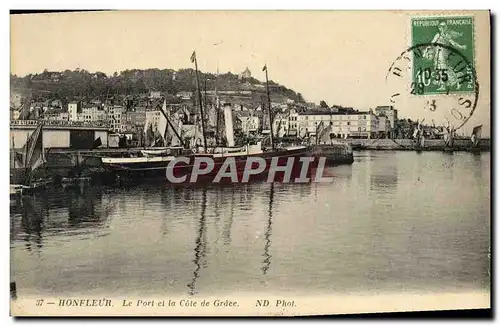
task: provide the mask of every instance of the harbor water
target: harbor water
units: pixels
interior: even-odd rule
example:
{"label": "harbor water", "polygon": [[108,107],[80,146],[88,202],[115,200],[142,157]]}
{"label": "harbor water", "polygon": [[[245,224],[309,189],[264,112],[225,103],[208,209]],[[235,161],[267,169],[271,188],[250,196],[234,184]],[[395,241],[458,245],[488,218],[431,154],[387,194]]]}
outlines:
{"label": "harbor water", "polygon": [[251,293],[302,294],[382,293],[489,292],[490,204],[490,154],[424,152],[356,151],[354,164],[328,168],[333,177],[332,183],[286,184],[261,183],[188,187],[160,184],[129,185],[125,187],[95,187],[73,190],[56,189],[11,200],[11,280],[16,282],[17,297],[74,296],[194,295],[199,296]]}

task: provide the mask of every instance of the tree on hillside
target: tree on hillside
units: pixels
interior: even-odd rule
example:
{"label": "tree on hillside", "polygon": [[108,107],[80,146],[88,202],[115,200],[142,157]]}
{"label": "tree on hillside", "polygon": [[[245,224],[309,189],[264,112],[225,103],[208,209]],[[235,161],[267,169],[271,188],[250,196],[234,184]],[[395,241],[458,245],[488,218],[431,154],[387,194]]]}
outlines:
{"label": "tree on hillside", "polygon": [[323,100],[321,100],[320,103],[320,107],[323,108],[329,108],[329,107],[325,101]]}
{"label": "tree on hillside", "polygon": [[[160,91],[166,94],[175,94],[179,91],[196,91],[196,80],[194,68],[175,70],[169,69],[147,69],[143,70],[135,69],[128,69],[108,76],[101,72],[92,73],[83,69],[66,70],[59,72],[51,72],[46,70],[38,74],[32,74],[22,77],[15,75],[10,76],[11,88],[29,90],[32,95],[33,100],[42,101],[50,99],[59,99],[67,102],[78,99],[88,100],[98,98],[102,100],[127,95],[135,96],[153,91]],[[264,91],[264,83],[254,78],[247,80],[253,86],[249,86],[236,75],[229,72],[218,75],[200,72],[200,86],[203,92],[205,80],[209,80],[207,84],[207,90],[214,90],[216,80],[218,90],[246,90],[250,89],[259,92]],[[285,97],[298,102],[303,102],[302,95],[282,85],[269,81],[271,96],[277,95],[279,99]]]}

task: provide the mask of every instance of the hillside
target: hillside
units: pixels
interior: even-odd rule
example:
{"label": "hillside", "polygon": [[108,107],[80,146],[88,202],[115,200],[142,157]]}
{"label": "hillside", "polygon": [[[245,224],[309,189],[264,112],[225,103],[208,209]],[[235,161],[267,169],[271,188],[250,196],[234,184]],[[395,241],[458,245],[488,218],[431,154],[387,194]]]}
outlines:
{"label": "hillside", "polygon": [[[60,72],[53,72],[45,71],[39,74],[32,74],[22,77],[11,75],[10,79],[11,89],[23,94],[23,98],[30,98],[34,101],[41,101],[59,99],[65,103],[75,99],[96,99],[105,100],[112,97],[146,94],[152,91],[160,91],[166,94],[174,95],[180,91],[196,91],[196,85],[195,71],[191,69],[183,69],[176,71],[169,69],[126,70],[109,76],[101,72],[92,73],[85,70],[77,69],[73,71],[67,70]],[[254,78],[241,79],[236,75],[231,73],[221,74],[217,77],[214,74],[200,72],[200,88],[211,90],[215,88],[216,77],[218,90],[244,90],[265,91],[265,84]],[[271,81],[269,82],[273,95],[280,95],[302,103],[304,101],[301,94]]]}

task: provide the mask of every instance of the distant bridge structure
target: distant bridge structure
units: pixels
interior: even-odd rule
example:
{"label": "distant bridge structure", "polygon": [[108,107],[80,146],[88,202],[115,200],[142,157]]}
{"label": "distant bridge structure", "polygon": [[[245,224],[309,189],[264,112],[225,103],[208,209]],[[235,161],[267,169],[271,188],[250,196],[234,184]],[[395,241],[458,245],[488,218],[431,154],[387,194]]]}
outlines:
{"label": "distant bridge structure", "polygon": [[[108,147],[108,137],[111,132],[109,125],[102,123],[91,123],[83,122],[43,120],[43,133],[42,135],[44,148],[75,149],[89,149],[97,138],[101,139],[102,147]],[[19,149],[25,145],[29,135],[33,132],[40,121],[36,120],[10,120],[10,148]]]}

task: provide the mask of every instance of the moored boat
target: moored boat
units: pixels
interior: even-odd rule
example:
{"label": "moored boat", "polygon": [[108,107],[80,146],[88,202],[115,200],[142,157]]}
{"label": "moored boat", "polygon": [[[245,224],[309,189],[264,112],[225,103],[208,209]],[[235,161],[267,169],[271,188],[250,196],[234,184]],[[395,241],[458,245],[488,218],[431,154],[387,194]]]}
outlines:
{"label": "moored boat", "polygon": [[[299,146],[284,148],[276,148],[273,137],[272,118],[267,65],[262,70],[266,72],[267,108],[270,135],[270,148],[264,148],[260,142],[255,145],[247,144],[239,147],[235,146],[231,106],[224,106],[224,121],[227,146],[208,146],[205,124],[206,118],[203,111],[202,98],[199,86],[199,80],[196,53],[192,52],[191,61],[195,64],[197,95],[199,110],[199,122],[201,126],[202,145],[192,149],[190,153],[175,154],[169,153],[167,148],[149,148],[142,151],[142,157],[124,158],[117,158],[107,157],[101,158],[103,166],[109,171],[116,174],[116,179],[142,177],[150,175],[172,182],[201,182],[220,181],[221,174],[232,182],[241,181],[245,171],[252,170],[252,178],[268,178],[272,164],[282,170],[272,175],[276,182],[281,177],[288,176],[288,170],[285,174],[283,166],[287,165],[291,176],[300,173],[302,165],[300,157],[311,157],[311,148],[306,146]],[[182,138],[171,123],[165,101],[162,108],[161,123],[157,123],[159,134],[164,135],[168,124],[184,148]],[[217,130],[215,138],[215,144],[220,145],[218,134],[219,108],[217,106]],[[313,168],[317,161],[313,160],[307,167]],[[209,162],[212,166],[208,167]]]}
{"label": "moored boat", "polygon": [[470,145],[467,149],[467,151],[471,152],[476,154],[481,152],[480,142],[482,129],[482,125],[480,125],[474,127],[471,136],[470,141],[471,141]]}
{"label": "moored boat", "polygon": [[81,187],[85,187],[90,185],[92,180],[91,177],[85,177],[79,176],[81,177],[63,177],[61,180],[61,184],[63,188]]}
{"label": "moored boat", "polygon": [[[236,148],[226,148],[214,149],[212,153],[198,152],[190,155],[182,156],[182,161],[174,161],[181,156],[132,157],[101,157],[102,163],[107,171],[122,177],[132,178],[155,177],[170,181],[167,176],[167,172],[176,178],[184,178],[189,181],[194,169],[202,169],[206,168],[206,163],[198,163],[198,161],[203,161],[203,158],[211,159],[213,163],[213,167],[210,172],[200,175],[200,181],[205,182],[211,182],[221,172],[221,168],[226,168],[228,164],[231,164],[238,176],[239,182],[247,165],[248,158],[261,158],[265,164],[265,168],[260,173],[251,176],[253,178],[266,177],[272,162],[278,166],[282,166],[288,163],[288,158],[294,158],[292,172],[298,172],[301,166],[299,160],[300,157],[311,156],[311,151],[309,147],[301,146],[265,151],[254,146],[245,146]],[[313,161],[311,167],[315,166]],[[234,164],[229,161],[234,160]]]}
{"label": "moored boat", "polygon": [[152,148],[144,149],[140,151],[143,156],[148,157],[167,156],[174,155],[178,155],[183,152],[184,148],[180,146],[175,146],[173,147],[168,147]]}
{"label": "moored boat", "polygon": [[447,125],[446,130],[447,131],[444,135],[444,145],[443,152],[448,153],[453,153],[454,151],[454,146],[453,148],[454,142],[454,135],[455,131],[452,127],[448,126]]}
{"label": "moored boat", "polygon": [[16,197],[17,196],[22,195],[24,187],[25,187],[24,185],[16,184],[10,184],[10,198]]}
{"label": "moored boat", "polygon": [[159,156],[127,157],[101,157],[102,162],[104,167],[109,170],[122,171],[143,171],[150,170],[165,169],[169,162],[175,159],[175,156],[169,155],[171,156]]}
{"label": "moored boat", "polygon": [[44,167],[45,161],[46,163],[43,142],[43,124],[39,123],[37,127],[29,137],[21,152],[13,152],[13,156],[12,160],[14,170],[18,172],[16,177],[15,183],[11,185],[11,195],[19,195],[45,189],[48,185],[52,184],[52,179],[46,176]]}

